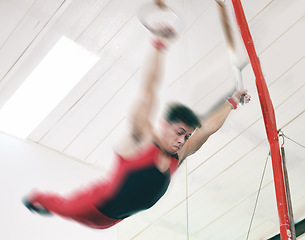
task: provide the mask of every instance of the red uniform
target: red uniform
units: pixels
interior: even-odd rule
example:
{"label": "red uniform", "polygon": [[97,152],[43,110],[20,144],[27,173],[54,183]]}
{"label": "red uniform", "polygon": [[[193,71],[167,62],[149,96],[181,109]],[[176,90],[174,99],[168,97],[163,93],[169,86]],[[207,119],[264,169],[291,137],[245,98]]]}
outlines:
{"label": "red uniform", "polygon": [[77,221],[90,227],[102,229],[110,227],[121,221],[125,218],[138,212],[149,208],[155,204],[165,193],[169,184],[171,175],[176,171],[179,162],[177,156],[172,156],[170,167],[166,172],[162,173],[156,168],[156,162],[159,158],[160,150],[156,145],[152,143],[139,153],[132,159],[125,159],[118,155],[118,165],[109,182],[98,182],[83,191],[77,192],[67,199],[55,194],[33,193],[27,200],[28,202],[27,207],[32,210],[36,210],[42,207],[51,213]]}

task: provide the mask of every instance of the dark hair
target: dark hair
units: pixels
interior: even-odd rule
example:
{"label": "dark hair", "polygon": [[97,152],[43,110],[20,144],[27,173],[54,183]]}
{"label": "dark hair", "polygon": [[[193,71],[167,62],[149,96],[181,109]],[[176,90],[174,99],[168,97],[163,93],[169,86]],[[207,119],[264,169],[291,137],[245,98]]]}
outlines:
{"label": "dark hair", "polygon": [[178,122],[180,121],[193,128],[201,127],[201,124],[199,119],[197,115],[189,108],[182,104],[178,103],[169,104],[164,115],[164,119],[168,122],[170,123],[173,122]]}

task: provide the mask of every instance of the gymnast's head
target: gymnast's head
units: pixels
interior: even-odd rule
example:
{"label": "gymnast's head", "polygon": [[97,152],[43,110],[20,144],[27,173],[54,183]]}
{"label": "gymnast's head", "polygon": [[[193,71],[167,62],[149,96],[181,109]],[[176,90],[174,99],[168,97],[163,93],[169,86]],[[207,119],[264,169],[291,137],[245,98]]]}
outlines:
{"label": "gymnast's head", "polygon": [[179,103],[174,103],[168,105],[164,113],[161,126],[160,133],[159,137],[162,142],[162,148],[169,153],[173,154],[179,151],[187,141],[196,129],[197,128],[202,126],[198,117],[191,109],[184,105]]}
{"label": "gymnast's head", "polygon": [[182,122],[188,126],[194,129],[198,128],[196,127],[201,127],[201,123],[198,117],[191,109],[184,105],[180,103],[173,103],[168,105],[164,113],[163,118],[169,123],[173,123]]}

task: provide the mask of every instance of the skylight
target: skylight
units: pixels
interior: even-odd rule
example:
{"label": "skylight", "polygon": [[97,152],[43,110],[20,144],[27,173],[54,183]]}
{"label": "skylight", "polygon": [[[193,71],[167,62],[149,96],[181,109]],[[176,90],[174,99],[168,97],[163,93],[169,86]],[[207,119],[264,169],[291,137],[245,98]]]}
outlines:
{"label": "skylight", "polygon": [[21,138],[26,138],[38,125],[58,104],[92,67],[98,61],[99,57],[89,52],[81,46],[66,37],[62,37],[39,64],[3,107],[0,111],[0,130],[11,135]]}

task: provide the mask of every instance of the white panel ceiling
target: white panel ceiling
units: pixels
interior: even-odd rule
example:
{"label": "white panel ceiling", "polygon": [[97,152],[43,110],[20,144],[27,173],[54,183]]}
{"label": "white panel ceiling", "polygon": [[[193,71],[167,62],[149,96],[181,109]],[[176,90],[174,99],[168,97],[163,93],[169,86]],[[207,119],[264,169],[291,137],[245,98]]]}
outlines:
{"label": "white panel ceiling", "polygon": [[[137,20],[136,13],[140,6],[151,1],[147,0],[87,0],[47,0],[7,1],[1,0],[0,5],[0,106],[4,104],[59,39],[65,36],[98,55],[100,60],[65,98],[31,134],[28,140],[67,155],[76,160],[84,162],[105,172],[112,167],[112,145],[126,128],[126,117],[141,80],[141,71],[149,43],[150,35]],[[124,221],[119,226],[119,240],[136,239],[192,239],[246,239],[259,185],[269,149],[251,65],[247,65],[243,72],[245,87],[253,97],[251,103],[233,112],[220,131],[210,138],[200,151],[183,164],[177,173],[167,195],[152,209]],[[242,0],[244,9],[275,109],[278,127],[292,140],[285,139],[285,145],[292,197],[296,221],[305,218],[305,194],[303,190],[305,179],[305,59],[305,4],[304,0]],[[180,12],[185,22],[184,31],[170,49],[167,57],[163,88],[160,95],[162,101],[179,100],[192,107],[200,114],[204,114],[235,87],[234,75],[229,59],[216,5],[213,0],[167,0],[168,4]],[[268,159],[266,170],[250,234],[248,239],[265,239],[277,233],[279,229],[270,157]]]}

